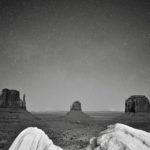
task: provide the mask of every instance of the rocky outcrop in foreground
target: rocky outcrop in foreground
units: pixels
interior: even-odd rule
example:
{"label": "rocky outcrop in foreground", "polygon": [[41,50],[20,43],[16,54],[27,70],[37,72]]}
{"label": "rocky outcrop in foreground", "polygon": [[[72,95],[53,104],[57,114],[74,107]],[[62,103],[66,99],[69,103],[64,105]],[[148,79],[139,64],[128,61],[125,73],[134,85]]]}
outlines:
{"label": "rocky outcrop in foreground", "polygon": [[149,100],[146,96],[142,95],[132,95],[134,96],[130,96],[125,102],[125,112],[135,112],[133,113],[142,112],[150,112],[150,104]]}
{"label": "rocky outcrop in foreground", "polygon": [[16,108],[14,109],[20,108],[26,110],[25,94],[23,95],[23,99],[20,99],[20,92],[16,90],[3,89],[1,93],[2,93],[0,96],[0,108]]}
{"label": "rocky outcrop in foreground", "polygon": [[141,130],[135,129],[126,125],[117,123],[118,124],[108,126],[108,128],[104,131],[100,132],[100,133],[99,137],[95,138],[93,138],[90,140],[90,144],[87,150],[149,150],[150,148],[150,133],[146,132]]}
{"label": "rocky outcrop in foreground", "polygon": [[62,150],[62,149],[54,144],[53,145],[53,141],[50,139],[48,137],[42,130],[35,127],[30,127],[26,129],[21,132],[17,137],[9,149],[10,150]]}
{"label": "rocky outcrop in foreground", "polygon": [[[99,137],[95,138],[91,138],[89,145],[86,149],[87,150],[149,150],[150,148],[150,133],[141,130],[135,129],[126,125],[117,123],[118,124],[111,125],[105,130],[101,132],[100,131]],[[45,149],[50,150],[62,150],[61,148],[53,144],[52,140],[48,138],[48,136],[41,130],[37,128],[29,127],[21,132],[15,140],[9,149],[10,150],[30,150],[28,149],[37,150],[41,150]]]}

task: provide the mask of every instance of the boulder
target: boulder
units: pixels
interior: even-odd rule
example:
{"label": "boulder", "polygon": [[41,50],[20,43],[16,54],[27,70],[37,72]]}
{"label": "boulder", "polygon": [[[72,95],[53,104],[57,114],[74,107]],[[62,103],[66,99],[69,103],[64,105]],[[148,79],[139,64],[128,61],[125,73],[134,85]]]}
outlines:
{"label": "boulder", "polygon": [[10,148],[8,149],[11,150],[64,150],[58,146],[55,145],[51,139],[49,139],[49,138],[43,130],[42,132],[42,130],[35,127],[29,127],[25,129],[20,133],[12,144]]}
{"label": "boulder", "polygon": [[130,96],[125,102],[125,112],[131,112],[135,113],[140,112],[150,112],[150,104],[149,100],[146,96],[142,95],[132,95],[134,96]]}
{"label": "boulder", "polygon": [[16,90],[3,89],[0,96],[0,108],[19,108],[27,110],[26,109],[25,95],[24,94],[23,99],[24,100],[20,99],[20,92]]}
{"label": "boulder", "polygon": [[94,137],[90,140],[90,144],[88,148],[85,150],[149,150],[150,148],[150,133],[142,130],[136,129],[126,125],[118,123],[116,123],[116,124],[108,126],[109,127],[105,130],[99,133],[99,137],[95,138]]}
{"label": "boulder", "polygon": [[[109,125],[107,129],[103,131],[100,132],[98,137],[92,137],[89,142],[89,144],[86,150],[149,150],[150,148],[150,133],[142,130],[136,129],[126,125],[118,123],[117,123],[113,125]],[[21,132],[14,141],[10,147],[9,150],[36,150],[62,150],[62,148],[54,144],[52,140],[48,137],[44,131],[35,127],[28,127]]]}

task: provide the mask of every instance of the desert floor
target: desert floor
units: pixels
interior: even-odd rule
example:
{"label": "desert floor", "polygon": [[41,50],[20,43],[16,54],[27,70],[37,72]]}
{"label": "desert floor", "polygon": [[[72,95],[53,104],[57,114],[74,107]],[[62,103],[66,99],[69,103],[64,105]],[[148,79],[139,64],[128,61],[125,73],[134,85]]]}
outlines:
{"label": "desert floor", "polygon": [[45,131],[55,144],[60,146],[65,150],[80,150],[85,148],[88,144],[89,139],[94,136],[98,136],[100,131],[106,129],[108,125],[116,123],[123,123],[133,127],[136,128],[144,130],[150,132],[150,114],[125,114],[122,112],[112,112],[107,111],[103,112],[84,112],[90,116],[90,117],[91,118],[78,120],[79,119],[70,119],[66,118],[66,112],[60,112],[38,113],[32,113],[35,118],[36,119],[23,120],[14,122],[10,120],[2,121],[0,123],[0,150],[8,150],[9,147],[14,140],[17,135],[24,129],[27,127],[31,126],[35,126]]}

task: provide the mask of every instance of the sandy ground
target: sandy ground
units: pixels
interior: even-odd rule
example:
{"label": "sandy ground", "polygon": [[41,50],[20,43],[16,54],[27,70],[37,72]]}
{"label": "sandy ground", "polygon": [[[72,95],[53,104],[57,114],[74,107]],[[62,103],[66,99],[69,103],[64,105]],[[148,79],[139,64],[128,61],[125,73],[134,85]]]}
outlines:
{"label": "sandy ground", "polygon": [[53,113],[34,113],[35,119],[27,121],[13,122],[0,122],[0,150],[4,150],[8,148],[18,134],[25,128],[29,126],[36,126],[41,129],[45,131],[48,136],[53,140],[55,144],[60,146],[65,150],[84,150],[85,148],[88,144],[90,138],[94,136],[98,136],[99,132],[105,129],[108,125],[112,124],[117,123],[117,122],[126,124],[136,128],[142,129],[146,131],[150,131],[150,114],[125,114],[121,112],[87,112],[90,117],[90,118],[84,120],[84,119],[81,120],[66,118],[64,112],[57,112]]}

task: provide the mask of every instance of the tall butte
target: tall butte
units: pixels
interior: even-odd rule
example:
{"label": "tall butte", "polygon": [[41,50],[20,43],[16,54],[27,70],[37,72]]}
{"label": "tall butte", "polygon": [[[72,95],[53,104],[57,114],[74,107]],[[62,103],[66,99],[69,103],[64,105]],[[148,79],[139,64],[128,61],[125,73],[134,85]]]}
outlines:
{"label": "tall butte", "polygon": [[25,94],[24,93],[22,100],[20,97],[20,92],[16,90],[4,89],[1,91],[0,98],[0,127],[1,131],[0,138],[0,150],[1,148],[4,150],[8,149],[8,148],[14,139],[20,132],[23,129],[30,126],[34,126],[36,119],[31,113],[27,111],[26,106]]}
{"label": "tall butte", "polygon": [[16,90],[3,89],[2,92],[2,94],[0,96],[0,108],[8,108],[21,109],[26,110],[26,107],[25,94],[23,95],[23,99],[20,99],[20,92]]}
{"label": "tall butte", "polygon": [[125,112],[128,113],[143,113],[150,112],[150,104],[149,100],[146,96],[142,95],[133,95],[129,97],[125,102]]}
{"label": "tall butte", "polygon": [[70,110],[66,115],[67,118],[71,120],[75,120],[78,121],[90,119],[90,117],[86,114],[83,112],[82,111],[82,107],[81,102],[77,101],[73,102],[73,103],[70,108]]}
{"label": "tall butte", "polygon": [[23,121],[32,120],[34,118],[32,114],[27,111],[26,106],[25,94],[24,93],[22,100],[20,97],[20,92],[16,90],[12,90],[8,89],[4,88],[6,89],[3,89],[0,95],[0,123],[3,122],[3,123],[6,122],[12,122],[10,123],[16,122],[20,122],[21,120]]}

